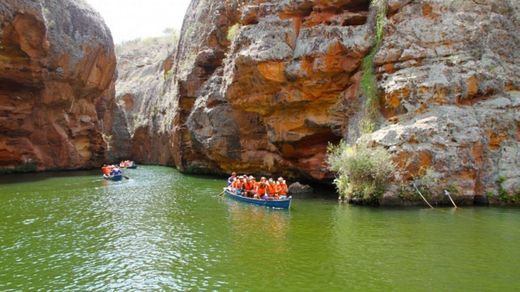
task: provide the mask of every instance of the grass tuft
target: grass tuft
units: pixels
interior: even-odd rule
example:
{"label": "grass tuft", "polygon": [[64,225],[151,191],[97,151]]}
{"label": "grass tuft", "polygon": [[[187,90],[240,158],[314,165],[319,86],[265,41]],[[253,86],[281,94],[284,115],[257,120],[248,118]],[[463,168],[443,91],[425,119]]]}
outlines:
{"label": "grass tuft", "polygon": [[363,59],[362,68],[361,88],[363,93],[366,98],[364,115],[360,122],[360,129],[362,134],[370,133],[375,131],[380,111],[380,104],[377,92],[377,81],[374,68],[374,59],[381,45],[383,37],[384,29],[386,22],[386,0],[373,0],[371,5],[377,7],[375,38],[374,44],[369,54]]}
{"label": "grass tuft", "polygon": [[364,144],[349,146],[343,141],[336,145],[329,145],[328,150],[328,163],[331,170],[337,172],[337,177],[334,182],[341,196],[350,200],[354,199],[369,204],[377,202],[386,189],[391,178],[392,173],[395,171],[395,166],[388,151],[381,147],[371,148]]}

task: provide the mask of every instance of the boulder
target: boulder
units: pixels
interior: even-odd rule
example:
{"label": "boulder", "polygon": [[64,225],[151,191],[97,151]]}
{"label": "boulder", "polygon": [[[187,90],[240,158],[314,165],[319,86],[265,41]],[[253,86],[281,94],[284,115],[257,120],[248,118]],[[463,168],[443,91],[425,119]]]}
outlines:
{"label": "boulder", "polygon": [[312,194],[314,191],[314,190],[311,186],[302,184],[298,182],[297,182],[290,184],[290,185],[288,189],[289,193],[289,195],[294,195],[299,196]]}

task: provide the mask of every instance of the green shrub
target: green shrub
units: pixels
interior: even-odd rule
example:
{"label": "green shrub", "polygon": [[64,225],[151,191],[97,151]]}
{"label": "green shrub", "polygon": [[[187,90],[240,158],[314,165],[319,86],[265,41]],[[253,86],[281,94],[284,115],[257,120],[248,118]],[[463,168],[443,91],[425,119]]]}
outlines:
{"label": "green shrub", "polygon": [[334,182],[341,196],[350,200],[357,199],[367,203],[374,203],[379,199],[386,189],[392,174],[395,170],[395,166],[391,159],[390,155],[383,147],[370,148],[363,144],[352,146],[347,145],[344,141],[337,145],[329,145],[328,152],[328,161],[331,170],[337,173],[337,177]]}
{"label": "green shrub", "polygon": [[374,44],[368,55],[364,57],[362,64],[362,68],[361,89],[366,99],[364,116],[360,123],[360,129],[361,133],[370,133],[375,131],[377,119],[380,111],[379,100],[377,92],[377,81],[374,69],[374,58],[380,47],[382,42],[384,29],[386,22],[386,0],[372,0],[371,5],[377,7],[378,12],[377,12]]}
{"label": "green shrub", "polygon": [[416,191],[412,189],[408,186],[402,183],[399,185],[398,192],[398,196],[401,200],[406,201],[413,202],[417,200],[420,200],[420,198]]}
{"label": "green shrub", "polygon": [[511,198],[507,190],[503,187],[503,183],[507,180],[506,177],[502,176],[499,176],[497,179],[496,183],[498,184],[498,196],[501,201],[506,202],[510,201]]}
{"label": "green shrub", "polygon": [[450,194],[457,195],[460,193],[459,188],[455,185],[453,184],[449,184],[446,188],[446,189]]}

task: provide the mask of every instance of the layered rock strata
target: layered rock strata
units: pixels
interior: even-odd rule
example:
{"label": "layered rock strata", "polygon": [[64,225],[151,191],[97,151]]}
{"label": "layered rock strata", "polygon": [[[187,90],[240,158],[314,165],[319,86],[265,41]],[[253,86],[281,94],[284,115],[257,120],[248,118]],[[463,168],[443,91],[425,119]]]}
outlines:
{"label": "layered rock strata", "polygon": [[102,133],[102,110],[113,97],[113,84],[115,68],[115,56],[111,34],[99,15],[82,1],[54,0],[31,1],[27,0],[3,0],[0,4],[0,168],[5,171],[16,170],[73,169],[97,166],[104,160],[105,144]]}
{"label": "layered rock strata", "polygon": [[175,59],[174,77],[168,94],[173,103],[165,115],[173,120],[171,147],[174,162],[181,170],[228,172],[232,170],[251,172],[263,171],[320,180],[331,179],[325,161],[327,144],[344,139],[348,142],[367,141],[373,146],[382,145],[391,152],[399,170],[394,188],[387,196],[400,199],[397,188],[433,172],[439,187],[435,201],[444,201],[441,189],[449,189],[460,202],[472,202],[477,197],[487,196],[494,200],[506,191],[511,195],[520,188],[519,79],[519,3],[512,0],[477,1],[403,0],[382,1],[387,7],[382,44],[373,60],[380,103],[378,130],[360,138],[359,126],[367,99],[359,87],[363,70],[361,64],[375,43],[376,12],[367,0],[309,1],[222,1],[194,0],[188,10]]}
{"label": "layered rock strata", "polygon": [[431,191],[434,201],[447,201],[443,194],[444,189],[450,190],[460,203],[472,203],[476,198],[483,201],[488,198],[494,202],[520,199],[520,74],[520,53],[517,49],[520,45],[520,4],[516,1],[494,1],[390,1],[394,3],[410,2],[389,14],[382,45],[375,59],[378,74],[383,123],[379,130],[364,138],[376,145],[382,145],[392,153],[400,171],[400,180],[406,182],[423,177],[427,172],[436,178],[436,185]]}
{"label": "layered rock strata", "polygon": [[349,117],[342,104],[357,102],[361,61],[371,47],[372,25],[367,24],[371,18],[368,1],[192,1],[185,20],[176,59],[175,76],[172,93],[176,101],[173,141],[175,164],[185,170],[248,171],[263,171],[320,180],[331,178],[325,162],[327,143],[339,141],[346,134]]}

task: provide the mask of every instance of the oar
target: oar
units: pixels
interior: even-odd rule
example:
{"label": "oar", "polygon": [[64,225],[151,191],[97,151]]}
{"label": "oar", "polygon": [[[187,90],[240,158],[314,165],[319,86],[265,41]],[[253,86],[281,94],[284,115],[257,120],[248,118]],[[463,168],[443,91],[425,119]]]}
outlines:
{"label": "oar", "polygon": [[125,179],[129,179],[129,177],[124,175],[123,176]]}
{"label": "oar", "polygon": [[415,184],[414,182],[413,185],[415,189],[419,194],[421,197],[426,203],[430,208],[434,209],[434,208],[426,199],[419,190]]}
{"label": "oar", "polygon": [[450,195],[450,193],[446,190],[444,190],[445,195],[449,197],[450,200],[454,207],[455,208],[457,208],[457,206]]}
{"label": "oar", "polygon": [[217,196],[221,196],[225,193],[226,189],[227,188],[223,188],[223,191]]}

